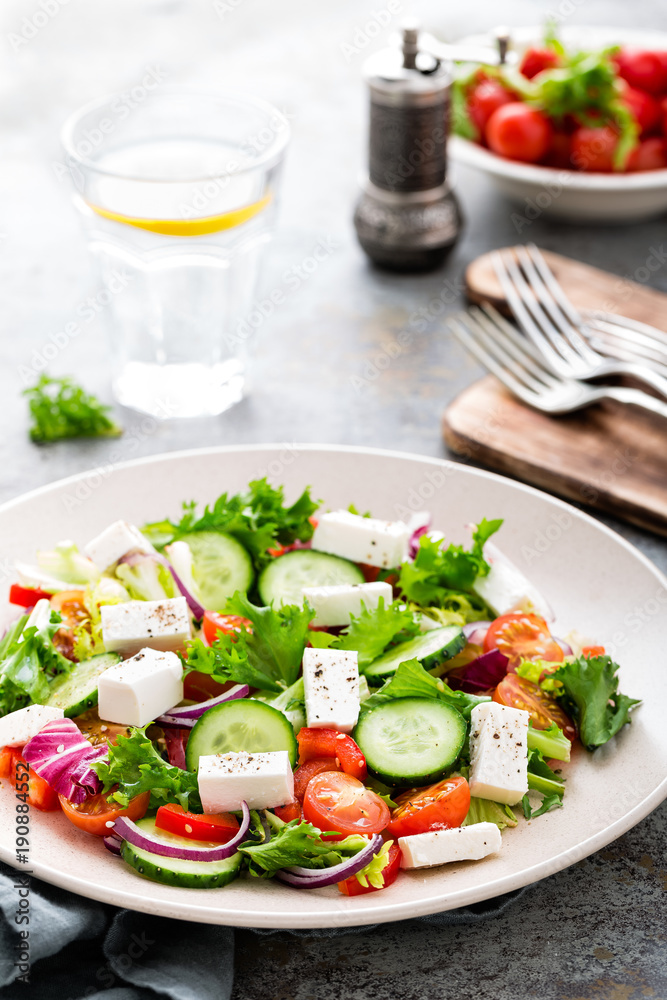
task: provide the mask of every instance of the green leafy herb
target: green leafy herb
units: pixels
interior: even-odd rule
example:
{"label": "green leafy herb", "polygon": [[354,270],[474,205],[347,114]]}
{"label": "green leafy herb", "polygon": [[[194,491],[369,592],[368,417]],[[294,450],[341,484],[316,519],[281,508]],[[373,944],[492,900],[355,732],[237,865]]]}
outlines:
{"label": "green leafy herb", "polygon": [[157,546],[162,547],[190,533],[200,531],[219,531],[233,536],[249,551],[256,569],[261,569],[271,558],[268,551],[281,545],[288,545],[298,540],[304,542],[311,538],[314,530],[310,518],[319,505],[311,499],[309,488],[305,490],[293,505],[285,506],[283,488],[271,486],[265,478],[250,482],[247,493],[231,495],[223,493],[209,509],[207,505],[202,513],[198,513],[196,502],[184,503],[182,520],[175,522],[165,520],[145,525],[143,531]]}
{"label": "green leafy herb", "polygon": [[380,597],[377,608],[363,610],[359,616],[352,616],[351,622],[338,637],[322,632],[313,632],[310,637],[312,646],[357,651],[359,668],[362,669],[376,659],[389,647],[399,642],[406,641],[420,633],[419,626],[412,611],[401,601],[395,601],[385,607],[384,599]]}
{"label": "green leafy herb", "polygon": [[187,810],[198,812],[202,811],[198,788],[197,775],[169,764],[162,757],[146,734],[145,729],[135,729],[129,737],[118,736],[116,744],[109,746],[109,759],[95,762],[92,766],[103,783],[103,792],[124,807],[136,796],[146,791],[151,791],[150,809],[155,809],[166,803],[177,803]]}
{"label": "green leafy herb", "polygon": [[260,843],[246,842],[238,848],[248,861],[248,868],[251,875],[264,878],[270,877],[280,869],[296,865],[308,868],[325,868],[341,863],[344,859],[352,856],[367,845],[367,838],[360,836],[351,836],[334,844],[323,840],[319,829],[307,822],[295,820],[285,824],[268,811],[264,815],[274,830],[270,841]]}
{"label": "green leafy herb", "polygon": [[30,617],[24,615],[13,625],[0,642],[0,717],[33,703],[42,704],[48,699],[50,682],[60,674],[68,672],[73,668],[74,663],[61,655],[53,644],[53,637],[62,620],[59,614],[51,612],[47,624],[40,629],[34,624],[26,627]]}
{"label": "green leafy herb", "polygon": [[562,689],[557,695],[557,700],[577,724],[582,743],[590,750],[607,742],[629,721],[630,710],[641,702],[618,692],[618,665],[607,655],[588,658],[582,656],[565,662],[548,678],[562,684]]}
{"label": "green leafy herb", "polygon": [[109,417],[109,407],[103,404],[94,396],[88,394],[68,377],[52,378],[42,373],[36,385],[23,391],[29,400],[29,407],[33,422],[30,431],[31,440],[38,443],[50,442],[70,438],[104,436],[119,436],[123,429]]}
{"label": "green leafy herb", "polygon": [[525,819],[535,819],[552,809],[562,807],[562,796],[557,793],[542,796],[542,802],[536,810],[531,805],[530,798],[528,794],[524,796],[521,802]]}
{"label": "green leafy herb", "polygon": [[362,703],[360,711],[363,713],[393,699],[408,697],[433,697],[445,702],[455,708],[469,721],[471,712],[475,705],[492,700],[487,696],[479,696],[453,690],[441,679],[433,677],[416,659],[402,662],[395,672],[376,693]]}
{"label": "green leafy herb", "polygon": [[529,750],[538,750],[547,758],[566,761],[570,761],[571,745],[570,741],[553,721],[549,729],[541,730],[533,728],[532,722],[529,722],[527,745]]}
{"label": "green leafy herb", "polygon": [[308,625],[314,614],[312,610],[294,605],[284,606],[277,610],[252,604],[246,595],[236,592],[226,606],[225,613],[243,616],[252,623],[252,632],[244,631],[230,635],[220,634],[212,646],[206,647],[199,638],[188,645],[187,667],[208,674],[221,684],[231,680],[269,691],[279,692],[295,683],[298,677],[309,632]]}
{"label": "green leafy herb", "polygon": [[472,592],[477,577],[488,575],[490,568],[483,555],[484,544],[502,526],[502,519],[488,521],[484,518],[473,532],[473,546],[467,551],[463,546],[450,544],[447,548],[442,541],[435,540],[426,535],[422,536],[414,562],[404,562],[401,567],[398,586],[406,599],[424,607],[437,607],[459,612],[468,620],[474,620],[487,610],[484,602]]}

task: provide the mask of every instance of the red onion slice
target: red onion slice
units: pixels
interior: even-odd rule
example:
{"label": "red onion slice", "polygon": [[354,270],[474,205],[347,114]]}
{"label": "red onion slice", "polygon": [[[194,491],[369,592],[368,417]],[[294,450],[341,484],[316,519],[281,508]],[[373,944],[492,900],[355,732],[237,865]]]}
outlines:
{"label": "red onion slice", "polygon": [[463,668],[459,668],[451,675],[446,676],[447,682],[452,689],[461,690],[470,694],[478,694],[497,686],[506,675],[509,662],[509,658],[496,648],[477,657]]}
{"label": "red onion slice", "polygon": [[104,846],[113,854],[116,856],[121,856],[121,848],[122,840],[115,833],[111,833],[104,836],[103,839]]}
{"label": "red onion slice", "polygon": [[462,630],[467,641],[476,645],[482,645],[487,631],[491,624],[491,621],[477,621],[464,625]]}
{"label": "red onion slice", "polygon": [[191,729],[197,720],[180,717],[175,717],[170,714],[166,714],[154,719],[155,723],[165,729],[173,729],[171,728],[181,729],[186,728]]}
{"label": "red onion slice", "polygon": [[[208,700],[191,705],[171,708],[162,718],[183,720],[182,725],[186,726],[193,723],[209,709],[228,701],[247,697],[251,688],[246,685],[236,685],[227,691]],[[184,720],[192,720],[190,724]]]}
{"label": "red onion slice", "polygon": [[225,844],[213,847],[204,847],[198,848],[168,843],[160,839],[157,835],[149,834],[140,829],[133,821],[124,816],[118,817],[114,824],[114,832],[133,846],[150,853],[165,857],[170,857],[193,861],[218,861],[226,859],[234,854],[238,845],[243,841],[250,827],[250,810],[245,800],[241,806],[243,815],[239,829],[232,839]]}
{"label": "red onion slice", "polygon": [[186,746],[189,734],[189,729],[177,729],[167,728],[164,733],[165,741],[169,762],[171,765],[183,770],[187,770],[186,757]]}
{"label": "red onion slice", "polygon": [[383,845],[383,839],[379,834],[375,834],[366,846],[351,858],[335,866],[325,869],[309,869],[297,866],[279,870],[274,877],[285,883],[298,888],[322,888],[339,882],[358,873],[368,864]]}
{"label": "red onion slice", "polygon": [[573,656],[573,651],[572,646],[564,640],[558,637],[554,637],[555,640],[561,648],[565,656]]}

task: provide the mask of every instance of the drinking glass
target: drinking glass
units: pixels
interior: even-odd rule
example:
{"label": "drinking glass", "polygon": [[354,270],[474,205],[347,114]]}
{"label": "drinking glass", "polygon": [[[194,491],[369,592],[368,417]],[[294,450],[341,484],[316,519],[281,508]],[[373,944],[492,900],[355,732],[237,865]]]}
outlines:
{"label": "drinking glass", "polygon": [[281,166],[290,131],[285,115],[269,104],[252,98],[159,90],[157,84],[128,102],[127,96],[106,98],[82,108],[65,123],[62,136],[67,165],[76,189],[74,198],[84,222],[89,247],[99,266],[103,287],[97,297],[111,337],[114,394],[120,403],[162,418],[218,414],[242,399],[248,350],[243,321],[252,304],[264,250],[274,227]]}

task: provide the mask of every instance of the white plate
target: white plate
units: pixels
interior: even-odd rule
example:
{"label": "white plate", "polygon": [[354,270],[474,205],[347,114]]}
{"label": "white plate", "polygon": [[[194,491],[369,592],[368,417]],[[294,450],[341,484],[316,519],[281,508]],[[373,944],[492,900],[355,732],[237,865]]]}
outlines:
{"label": "white plate", "polygon": [[[594,519],[545,494],[495,475],[439,460],[366,449],[303,446],[290,450],[274,446],[213,449],[168,455],[67,479],[0,507],[0,534],[6,559],[31,558],[35,550],[69,537],[81,544],[119,516],[138,523],[178,513],[183,498],[210,502],[223,491],[244,490],[249,480],[263,474],[285,485],[288,497],[296,497],[307,483],[328,507],[355,505],[393,519],[415,509],[431,509],[435,525],[447,531],[452,540],[464,541],[466,523],[499,516],[507,519],[500,536],[503,549],[517,561],[551,600],[560,633],[576,627],[619,653],[622,691],[645,700],[619,737],[593,755],[581,754],[569,771],[565,807],[504,833],[502,852],[485,860],[406,874],[385,891],[349,899],[334,889],[298,891],[271,881],[241,880],[218,890],[181,890],[146,881],[107,852],[100,842],[75,829],[61,814],[31,813],[31,869],[39,877],[80,894],[136,910],[198,921],[242,926],[296,928],[355,925],[400,919],[459,907],[516,889],[560,870],[608,844],[646,816],[667,794],[667,749],[664,707],[667,702],[667,672],[663,669],[666,581],[639,552]],[[6,784],[0,792],[0,859],[14,862],[14,801]]]}
{"label": "white plate", "polygon": [[[589,173],[522,163],[503,158],[476,143],[458,136],[452,136],[449,145],[451,158],[487,173],[501,192],[518,204],[516,223],[523,216],[526,226],[541,215],[556,217],[573,222],[592,221],[600,223],[635,222],[667,212],[667,169],[624,174]],[[658,32],[630,31],[622,28],[563,26],[558,33],[567,50],[594,50],[616,44],[655,49],[667,49],[667,34]],[[543,28],[533,27],[511,28],[513,48],[519,52],[543,39]],[[461,39],[462,43],[494,45],[491,35],[475,35]]]}

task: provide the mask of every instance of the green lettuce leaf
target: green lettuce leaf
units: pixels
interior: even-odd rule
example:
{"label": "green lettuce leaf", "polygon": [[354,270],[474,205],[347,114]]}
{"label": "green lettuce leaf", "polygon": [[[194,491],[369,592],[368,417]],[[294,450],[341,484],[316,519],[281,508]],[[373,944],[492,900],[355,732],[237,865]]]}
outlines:
{"label": "green lettuce leaf", "polygon": [[75,663],[61,655],[53,644],[53,636],[60,626],[61,616],[52,610],[46,625],[40,629],[34,625],[26,627],[30,616],[22,616],[9,630],[0,644],[0,717],[34,703],[43,704],[48,698],[51,681],[58,675],[71,671]]}
{"label": "green lettuce leaf", "polygon": [[494,823],[500,830],[518,825],[518,821],[510,806],[485,799],[472,796],[470,803],[470,807],[462,826],[471,825],[484,822]]}
{"label": "green lettuce leaf", "polygon": [[583,745],[592,750],[608,741],[629,721],[630,710],[641,702],[618,692],[618,665],[607,655],[588,658],[582,657],[566,661],[548,679],[562,683],[562,691],[557,694],[557,699],[564,709],[576,722]]}
{"label": "green lettuce leaf", "polygon": [[334,843],[322,839],[320,830],[308,822],[295,820],[285,824],[267,810],[264,815],[272,827],[272,838],[266,843],[245,842],[238,848],[248,861],[248,870],[253,877],[269,878],[280,869],[297,865],[308,868],[323,868],[330,867],[357,853],[367,844],[367,838],[355,835]]}
{"label": "green lettuce leaf", "polygon": [[530,790],[537,791],[545,795],[557,795],[562,798],[565,790],[564,781],[546,762],[539,750],[528,749],[528,786]]}
{"label": "green lettuce leaf", "polygon": [[393,699],[409,697],[433,697],[445,702],[455,708],[469,721],[471,712],[475,705],[492,700],[487,696],[479,696],[453,690],[441,679],[433,677],[416,658],[401,663],[394,674],[385,682],[381,688],[362,703],[360,709],[361,714]]}
{"label": "green lettuce leaf", "polygon": [[548,729],[542,730],[533,728],[531,720],[528,731],[527,744],[529,750],[538,750],[547,758],[566,761],[570,761],[571,747],[570,741],[553,721]]}
{"label": "green lettuce leaf", "polygon": [[436,607],[455,611],[465,616],[466,621],[474,620],[488,611],[484,602],[473,594],[473,587],[477,578],[488,574],[490,567],[483,555],[484,544],[502,526],[502,519],[488,521],[484,518],[473,532],[473,545],[468,551],[463,546],[451,544],[446,548],[443,541],[423,535],[414,561],[403,563],[400,569],[398,587],[406,599],[423,607]]}
{"label": "green lettuce leaf", "polygon": [[169,764],[162,757],[143,729],[134,729],[129,737],[118,736],[116,744],[110,746],[108,760],[99,760],[92,765],[103,784],[103,792],[124,807],[136,796],[146,791],[151,791],[150,809],[157,809],[161,804],[176,803],[188,811],[203,812],[198,789],[197,775]]}
{"label": "green lettuce leaf", "polygon": [[145,525],[143,531],[157,546],[162,547],[192,532],[203,531],[217,531],[232,535],[247,549],[258,571],[272,558],[267,551],[280,545],[288,545],[298,540],[306,542],[311,538],[314,530],[310,518],[319,505],[311,499],[309,488],[289,507],[285,506],[283,488],[271,486],[265,478],[250,482],[247,493],[231,495],[223,493],[211,507],[206,506],[203,513],[198,513],[195,502],[184,503],[182,520],[175,522],[165,520]]}
{"label": "green lettuce leaf", "polygon": [[547,795],[543,795],[541,802],[538,808],[533,808],[528,794],[524,796],[521,803],[525,819],[535,819],[552,809],[562,807],[562,796],[557,793]]}
{"label": "green lettuce leaf", "polygon": [[396,600],[385,607],[384,599],[380,597],[377,608],[363,610],[359,616],[352,616],[351,623],[337,636],[322,632],[312,632],[309,637],[312,645],[317,648],[332,648],[344,650],[357,650],[359,669],[368,665],[376,659],[389,647],[399,642],[407,641],[420,633],[419,626],[412,611],[401,601]]}

